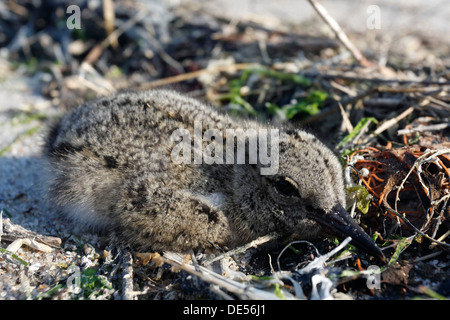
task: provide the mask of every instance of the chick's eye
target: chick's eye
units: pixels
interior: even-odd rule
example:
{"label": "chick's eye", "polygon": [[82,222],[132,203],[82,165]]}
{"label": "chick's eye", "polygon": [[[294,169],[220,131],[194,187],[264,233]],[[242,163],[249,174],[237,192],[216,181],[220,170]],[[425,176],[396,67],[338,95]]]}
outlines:
{"label": "chick's eye", "polygon": [[298,195],[298,191],[297,187],[293,181],[292,180],[291,182],[289,178],[283,178],[276,180],[274,186],[276,191],[281,195],[287,197],[291,197],[297,195]]}

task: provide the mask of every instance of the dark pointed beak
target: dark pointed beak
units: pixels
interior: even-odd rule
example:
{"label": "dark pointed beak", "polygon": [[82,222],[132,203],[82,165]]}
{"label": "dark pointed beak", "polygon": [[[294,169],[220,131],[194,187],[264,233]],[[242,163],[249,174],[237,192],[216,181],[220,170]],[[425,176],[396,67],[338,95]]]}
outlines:
{"label": "dark pointed beak", "polygon": [[321,213],[310,213],[309,217],[316,221],[328,232],[332,235],[336,236],[339,238],[343,239],[349,236],[352,238],[351,243],[361,250],[379,259],[386,264],[386,258],[380,249],[364,230],[363,230],[343,207],[339,205],[337,205],[325,214]]}

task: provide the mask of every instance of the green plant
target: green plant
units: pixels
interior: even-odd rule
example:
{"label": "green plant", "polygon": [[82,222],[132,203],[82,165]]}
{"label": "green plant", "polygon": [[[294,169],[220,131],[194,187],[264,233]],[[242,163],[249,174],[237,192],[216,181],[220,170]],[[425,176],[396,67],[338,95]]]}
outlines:
{"label": "green plant", "polygon": [[270,114],[281,114],[284,118],[288,119],[292,119],[294,116],[298,115],[303,118],[305,118],[316,114],[320,112],[321,107],[328,96],[327,92],[316,90],[311,92],[303,99],[296,103],[285,105],[279,108],[276,104],[270,103],[266,103],[266,107],[267,107]]}

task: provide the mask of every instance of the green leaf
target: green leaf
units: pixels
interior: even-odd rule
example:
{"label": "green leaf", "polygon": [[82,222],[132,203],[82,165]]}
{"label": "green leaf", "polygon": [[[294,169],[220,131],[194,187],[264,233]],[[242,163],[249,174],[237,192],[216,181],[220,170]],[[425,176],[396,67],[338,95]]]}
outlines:
{"label": "green leaf", "polygon": [[[229,88],[229,92],[218,98],[220,100],[229,100],[231,104],[238,106],[237,109],[251,115],[257,115],[257,112],[249,102],[245,100],[242,94],[242,89],[246,84],[248,79],[251,74],[258,74],[263,76],[277,79],[286,82],[293,82],[300,85],[307,86],[311,86],[311,80],[297,74],[294,74],[277,71],[261,66],[262,67],[245,69],[240,78],[230,80],[228,83]],[[300,112],[309,115],[316,114],[319,110],[319,105],[325,100],[327,96],[326,92],[318,91],[313,91],[305,100],[295,105],[288,105],[281,108],[274,104],[268,102],[266,105],[270,114],[274,115],[279,112],[283,112],[286,118],[290,119]]]}
{"label": "green leaf", "polygon": [[0,209],[2,210],[4,214],[6,214],[7,217],[10,218],[13,216],[11,214],[7,209],[3,208],[4,209]]}
{"label": "green leaf", "polygon": [[378,232],[374,232],[372,235],[372,239],[375,243],[378,238],[380,234]]}
{"label": "green leaf", "polygon": [[278,105],[275,104],[270,102],[266,102],[266,104],[265,105],[270,115],[274,115],[281,110],[278,106]]}
{"label": "green leaf", "polygon": [[297,249],[291,245],[291,246],[288,247],[293,253],[298,254],[301,252],[301,251]]}
{"label": "green leaf", "polygon": [[[424,285],[420,285],[422,286],[419,286],[419,291],[420,291],[430,297],[437,300],[448,300],[446,297],[425,286]],[[416,297],[412,299],[415,300],[421,300],[421,298],[420,297]]]}
{"label": "green leaf", "polygon": [[279,284],[275,284],[275,288],[274,293],[277,297],[284,300],[285,298],[282,291],[281,290],[281,286]]}
{"label": "green leaf", "polygon": [[303,116],[305,118],[316,114],[320,112],[320,108],[328,96],[327,92],[321,91],[316,91],[309,92],[309,95],[304,98],[296,104],[292,104],[284,105],[281,109],[287,119],[291,119],[297,115]]}
{"label": "green leaf", "polygon": [[40,293],[33,298],[36,300],[49,299],[60,291],[60,289],[64,287],[64,285],[60,284],[58,284],[52,287],[48,290],[46,292]]}
{"label": "green leaf", "polygon": [[391,257],[388,263],[388,265],[393,265],[398,259],[400,255],[412,242],[414,238],[414,236],[410,236],[412,237],[403,237],[398,243],[396,249],[394,253]]}
{"label": "green leaf", "polygon": [[357,205],[358,210],[364,214],[368,212],[372,198],[372,197],[368,191],[364,186],[360,185],[356,185],[354,186],[348,187],[346,190],[350,198],[355,198],[356,196],[357,201],[356,205]]}
{"label": "green leaf", "polygon": [[375,118],[371,117],[364,117],[366,118],[362,118],[354,128],[353,131],[346,136],[339,142],[338,147],[341,147],[345,145],[349,142],[353,140],[366,125],[371,122],[375,123],[379,123],[378,122]]}
{"label": "green leaf", "polygon": [[249,276],[253,279],[251,280],[260,281],[269,281],[275,279],[271,276],[266,276],[268,275],[262,276],[251,275]]}
{"label": "green leaf", "polygon": [[312,91],[306,98],[306,101],[310,103],[321,103],[325,101],[328,96],[327,92],[318,90],[314,90],[316,91]]}
{"label": "green leaf", "polygon": [[95,268],[87,268],[83,273],[83,275],[87,277],[91,277],[95,275],[97,271]]}
{"label": "green leaf", "polygon": [[350,270],[348,269],[346,269],[342,271],[340,275],[341,278],[352,277],[358,276],[362,273],[360,271]]}
{"label": "green leaf", "polygon": [[87,268],[83,273],[81,277],[81,285],[82,291],[79,295],[86,297],[84,298],[89,298],[93,296],[96,296],[102,293],[106,289],[113,289],[112,284],[107,280],[105,276],[99,275],[97,273],[98,270],[95,268]]}
{"label": "green leaf", "polygon": [[251,104],[249,103],[243,98],[239,95],[234,95],[230,100],[231,103],[234,103],[239,105],[243,107],[246,112],[252,115],[256,115],[257,113]]}
{"label": "green leaf", "polygon": [[298,114],[305,116],[305,117],[317,114],[319,111],[319,107],[317,103],[309,104],[308,104],[304,102],[300,102],[294,105],[287,105],[282,108],[287,119],[291,119]]}

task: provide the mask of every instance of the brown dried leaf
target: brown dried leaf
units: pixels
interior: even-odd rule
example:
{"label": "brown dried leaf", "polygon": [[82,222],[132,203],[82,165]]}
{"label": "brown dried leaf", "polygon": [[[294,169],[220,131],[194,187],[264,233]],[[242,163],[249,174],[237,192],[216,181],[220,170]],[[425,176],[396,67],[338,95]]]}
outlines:
{"label": "brown dried leaf", "polygon": [[402,265],[398,262],[396,262],[396,263],[382,273],[382,278],[383,282],[391,284],[394,284],[407,285],[408,281],[409,272],[413,266],[409,263]]}
{"label": "brown dried leaf", "polygon": [[142,265],[147,265],[151,260],[155,266],[156,267],[160,267],[164,262],[159,253],[155,252],[156,253],[147,252],[143,252],[145,253],[136,253],[137,259],[138,257],[141,261]]}

